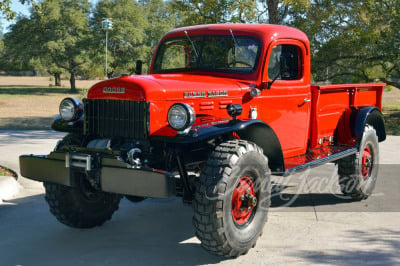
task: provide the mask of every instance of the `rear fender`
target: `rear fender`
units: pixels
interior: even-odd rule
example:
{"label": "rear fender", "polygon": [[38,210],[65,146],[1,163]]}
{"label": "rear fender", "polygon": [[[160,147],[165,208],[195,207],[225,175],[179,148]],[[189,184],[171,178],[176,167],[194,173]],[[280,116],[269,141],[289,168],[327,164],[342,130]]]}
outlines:
{"label": "rear fender", "polygon": [[364,129],[367,124],[371,125],[376,131],[378,137],[378,141],[381,142],[385,140],[386,138],[386,133],[383,115],[382,114],[380,110],[376,107],[365,107],[361,109],[359,109],[355,122],[354,129],[354,133],[357,138],[357,144],[361,143],[361,139],[363,135]]}

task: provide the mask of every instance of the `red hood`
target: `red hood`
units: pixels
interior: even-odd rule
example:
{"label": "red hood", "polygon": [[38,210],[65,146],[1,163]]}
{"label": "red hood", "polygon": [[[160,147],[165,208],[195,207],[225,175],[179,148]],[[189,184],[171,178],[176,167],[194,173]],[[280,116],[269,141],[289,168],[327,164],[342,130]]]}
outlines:
{"label": "red hood", "polygon": [[[177,74],[158,74],[154,75],[125,76],[120,78],[107,80],[96,84],[91,88],[88,94],[88,98],[95,99],[131,100],[136,101],[178,100],[182,99],[191,94],[198,95],[197,93],[204,93],[206,98],[208,93],[221,93],[221,97],[226,94],[230,97],[241,96],[241,89],[238,83],[231,79],[214,77],[197,75]],[[189,96],[188,98],[193,98]]]}

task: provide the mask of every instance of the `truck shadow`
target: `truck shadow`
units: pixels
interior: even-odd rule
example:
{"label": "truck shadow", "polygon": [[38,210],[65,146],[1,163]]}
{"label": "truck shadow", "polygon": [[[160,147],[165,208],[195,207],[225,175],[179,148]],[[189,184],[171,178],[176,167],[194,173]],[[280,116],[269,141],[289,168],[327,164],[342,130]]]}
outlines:
{"label": "truck shadow", "polygon": [[149,199],[143,202],[134,204],[125,199],[121,201],[120,207],[111,220],[100,227],[86,230],[69,228],[59,223],[50,213],[43,195],[39,195],[6,202],[0,206],[0,233],[2,237],[0,261],[2,265],[134,265],[184,265],[215,264],[225,259],[213,255],[204,250],[195,236],[191,221],[193,215],[191,206],[183,205],[180,199],[176,198],[163,200]]}
{"label": "truck shadow", "polygon": [[276,182],[272,182],[271,204],[270,208],[278,208],[283,209],[287,208],[289,212],[291,208],[292,209],[297,209],[291,211],[307,210],[311,211],[312,209],[300,208],[303,207],[312,207],[330,205],[336,205],[350,203],[354,201],[351,198],[342,194],[328,192],[324,193],[309,193],[302,191],[296,191],[298,188],[298,184],[294,185],[283,185]]}
{"label": "truck shadow", "polygon": [[399,265],[399,258],[398,251],[400,247],[400,231],[381,228],[368,231],[354,230],[348,230],[343,232],[344,238],[343,236],[344,245],[350,243],[354,248],[323,249],[323,251],[319,250],[311,251],[298,250],[290,254],[297,259],[302,258],[311,264],[326,265]]}
{"label": "truck shadow", "polygon": [[334,205],[350,203],[354,202],[350,197],[346,197],[342,194],[320,193],[295,194],[288,193],[281,193],[274,195],[271,199],[271,208],[284,208],[313,207],[317,206]]}
{"label": "truck shadow", "polygon": [[[180,265],[214,264],[227,260],[208,253],[202,248],[199,241],[195,236],[191,221],[193,213],[191,206],[183,205],[180,198],[160,199],[148,199],[139,203],[132,203],[123,198],[120,207],[111,220],[100,227],[85,230],[69,228],[59,223],[50,213],[43,195],[29,197],[8,201],[0,206],[0,234],[2,238],[0,245],[2,265],[137,265]],[[302,194],[296,195],[282,192],[272,199],[272,212],[276,210],[293,211],[314,211],[310,207],[335,206],[330,211],[349,211],[350,200],[341,198],[333,194]],[[326,263],[337,258],[308,253],[304,259],[316,263]],[[353,253],[341,255],[356,262],[357,258]],[[248,256],[253,256],[254,251],[250,251],[249,255],[240,257],[238,263]],[[288,206],[286,198],[296,197]],[[282,209],[283,204],[288,207]]]}
{"label": "truck shadow", "polygon": [[291,177],[288,181],[284,179],[277,179],[273,181],[272,191],[271,206],[272,210],[277,209],[280,211],[320,211],[343,212],[357,212],[361,211],[374,212],[399,212],[400,208],[398,204],[393,204],[393,202],[399,202],[400,197],[398,192],[400,188],[400,179],[396,177],[400,170],[399,164],[381,164],[377,181],[373,194],[365,200],[359,201],[355,201],[341,193],[337,180],[337,176],[332,175],[333,167],[328,165],[312,171],[310,176]]}

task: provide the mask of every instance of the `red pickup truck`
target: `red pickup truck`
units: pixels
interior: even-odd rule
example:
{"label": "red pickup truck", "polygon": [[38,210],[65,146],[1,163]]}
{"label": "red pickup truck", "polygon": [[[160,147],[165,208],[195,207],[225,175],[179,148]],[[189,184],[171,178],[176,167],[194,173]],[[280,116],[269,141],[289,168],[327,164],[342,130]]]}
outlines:
{"label": "red pickup truck", "polygon": [[141,75],[140,61],[135,75],[127,75],[101,82],[92,87],[83,103],[73,98],[66,98],[61,102],[58,115],[52,125],[53,129],[69,133],[48,156],[22,155],[20,159],[21,175],[44,182],[46,198],[52,212],[60,222],[72,227],[88,228],[100,225],[109,219],[117,208],[122,195],[133,201],[140,201],[148,197],[160,198],[181,196],[184,202],[193,204],[195,231],[204,248],[218,255],[233,257],[244,254],[255,244],[263,229],[270,203],[271,175],[286,175],[334,161],[338,166],[339,182],[342,192],[355,200],[365,199],[372,193],[377,178],[379,159],[378,143],[386,138],[384,122],[381,111],[382,94],[385,84],[311,85],[310,45],[307,36],[297,29],[274,25],[217,24],[188,27],[172,30],[163,37],[155,52],[149,75]]}

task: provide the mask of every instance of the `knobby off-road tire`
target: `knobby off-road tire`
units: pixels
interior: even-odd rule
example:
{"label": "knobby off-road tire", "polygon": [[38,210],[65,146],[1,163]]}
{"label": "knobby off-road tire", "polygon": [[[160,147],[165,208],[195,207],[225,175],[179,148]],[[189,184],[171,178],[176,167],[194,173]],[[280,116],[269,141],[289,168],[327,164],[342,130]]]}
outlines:
{"label": "knobby off-road tire", "polygon": [[352,198],[352,199],[357,201],[365,199],[372,194],[376,183],[379,165],[379,151],[378,138],[375,130],[371,125],[366,125],[363,134],[358,153],[339,160],[338,165],[339,184],[343,194]]}
{"label": "knobby off-road tire", "polygon": [[[62,223],[68,226],[76,228],[90,228],[101,225],[112,217],[113,214],[118,208],[121,196],[116,194],[104,192],[94,189],[87,180],[84,174],[81,174],[76,177],[76,186],[71,187],[45,182],[44,185],[46,192],[45,198],[49,205],[51,213]],[[77,134],[67,134],[57,146],[55,150],[59,150],[66,145],[73,145],[80,146],[82,142],[82,137]]]}
{"label": "knobby off-road tire", "polygon": [[59,142],[55,148],[55,150],[61,150],[63,146],[70,146],[68,145],[76,146],[80,146],[82,143],[82,139],[83,137],[81,135],[73,133],[68,133],[70,134],[65,135],[63,139]]}
{"label": "knobby off-road tire", "polygon": [[51,213],[62,223],[68,226],[76,228],[90,228],[101,225],[108,220],[110,220],[113,214],[118,208],[121,197],[120,195],[99,191],[95,191],[89,184],[83,184],[88,181],[83,180],[75,187],[69,187],[57,184],[49,183],[44,183],[46,194],[45,198],[49,205]]}
{"label": "knobby off-road tire", "polygon": [[268,209],[270,205],[270,170],[268,166],[268,161],[260,147],[253,143],[241,140],[232,140],[221,144],[211,153],[206,163],[202,168],[202,172],[196,187],[195,198],[193,203],[194,213],[193,222],[197,236],[206,250],[218,255],[228,257],[235,257],[247,253],[249,249],[255,246],[257,240],[261,234],[267,218]]}

